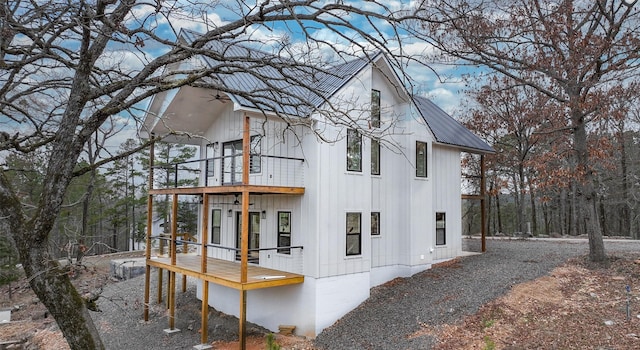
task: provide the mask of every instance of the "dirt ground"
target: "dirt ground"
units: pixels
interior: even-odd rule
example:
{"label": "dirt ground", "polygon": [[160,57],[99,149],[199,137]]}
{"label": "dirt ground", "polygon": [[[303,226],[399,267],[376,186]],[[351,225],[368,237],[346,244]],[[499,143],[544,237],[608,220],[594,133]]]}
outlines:
{"label": "dirt ground", "polygon": [[[436,327],[423,323],[419,332],[406,336],[413,337],[428,334],[435,336],[439,341],[435,349],[636,349],[640,348],[640,261],[637,255],[611,257],[610,267],[591,266],[584,258],[571,259],[568,263],[553,270],[551,274],[530,282],[515,285],[508,294],[485,305],[476,313],[455,324]],[[21,340],[27,349],[69,349],[65,341],[42,305],[29,289],[25,279],[11,284],[11,299],[9,299],[9,288],[5,285],[0,291],[0,308],[13,307],[12,323],[0,324],[0,341]],[[106,283],[118,283],[109,277],[108,261],[119,256],[107,258],[86,258],[85,266],[73,282],[83,294]],[[276,342],[284,349],[313,349],[313,342],[297,337],[276,335]],[[255,336],[247,340],[247,350],[266,349],[265,337]],[[238,342],[214,342],[213,349],[238,349]]]}

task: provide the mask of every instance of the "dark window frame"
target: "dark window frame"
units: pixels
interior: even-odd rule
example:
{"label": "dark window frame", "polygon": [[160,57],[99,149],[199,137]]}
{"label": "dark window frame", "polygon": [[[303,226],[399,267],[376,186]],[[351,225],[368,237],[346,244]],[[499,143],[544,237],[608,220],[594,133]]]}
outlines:
{"label": "dark window frame", "polygon": [[[277,245],[279,249],[277,249],[277,253],[291,255],[291,211],[277,211]],[[288,240],[287,246],[282,244],[284,240]],[[287,218],[286,222],[282,219]],[[281,247],[288,247],[286,248],[279,248]]]}
{"label": "dark window frame", "polygon": [[374,236],[379,236],[381,235],[380,228],[380,212],[371,212],[371,235]]}
{"label": "dark window frame", "polygon": [[347,171],[354,172],[362,172],[362,137],[359,132],[355,129],[348,129],[347,134],[347,151],[346,153]]}
{"label": "dark window frame", "polygon": [[[424,178],[428,178],[428,146],[426,142],[416,141],[416,145],[415,149],[416,155],[416,177]],[[421,149],[423,153],[421,155]]]}
{"label": "dark window frame", "polygon": [[436,246],[441,246],[446,245],[446,213],[444,212],[436,212],[436,217],[435,215],[436,223],[435,227],[436,229]]}
{"label": "dark window frame", "polygon": [[381,149],[379,140],[375,139],[371,139],[371,175],[381,175],[381,155],[380,153]]}
{"label": "dark window frame", "polygon": [[380,104],[381,98],[381,94],[379,90],[373,89],[371,91],[371,118],[370,123],[372,128],[379,128],[381,124],[381,108]]}
{"label": "dark window frame", "polygon": [[[221,239],[222,213],[222,209],[215,208],[217,209],[211,209],[211,232],[210,243],[213,244],[221,244]],[[216,226],[216,213],[218,213],[218,218],[219,222]],[[217,241],[216,238],[216,227],[217,229]]]}
{"label": "dark window frame", "polygon": [[[346,239],[345,252],[347,256],[357,256],[362,255],[362,213],[358,212],[346,212]],[[357,243],[357,250],[355,245],[353,245],[354,241]]]}

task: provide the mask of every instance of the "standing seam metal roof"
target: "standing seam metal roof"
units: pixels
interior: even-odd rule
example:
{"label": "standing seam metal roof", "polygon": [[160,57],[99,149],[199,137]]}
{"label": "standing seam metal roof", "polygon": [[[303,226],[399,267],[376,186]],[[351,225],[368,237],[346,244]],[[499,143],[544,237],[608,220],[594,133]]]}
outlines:
{"label": "standing seam metal roof", "polygon": [[[206,48],[224,56],[224,62],[219,62],[209,57],[203,57],[205,62],[211,67],[219,66],[219,72],[215,77],[229,90],[228,94],[243,107],[257,108],[293,116],[306,117],[319,107],[373,60],[382,54],[378,53],[368,58],[357,58],[326,69],[316,69],[306,65],[299,65],[294,61],[245,47],[237,43],[218,41],[212,41],[207,44]],[[494,153],[493,148],[454,119],[427,98],[413,95],[412,101],[427,124],[438,143],[474,150],[483,153]],[[199,34],[183,30],[185,40],[193,41]]]}
{"label": "standing seam metal roof", "polygon": [[461,147],[477,151],[481,153],[495,153],[494,149],[472,132],[458,122],[428,99],[420,96],[413,96],[414,103],[418,111],[427,124],[438,143]]}

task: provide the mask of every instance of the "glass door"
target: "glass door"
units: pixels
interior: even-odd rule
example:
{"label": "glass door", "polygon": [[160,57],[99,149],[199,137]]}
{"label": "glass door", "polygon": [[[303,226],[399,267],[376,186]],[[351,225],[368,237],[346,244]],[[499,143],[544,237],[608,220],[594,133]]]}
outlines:
{"label": "glass door", "polygon": [[[258,249],[260,248],[260,212],[249,212],[249,244],[248,261],[251,263],[259,264],[259,253]],[[236,247],[238,250],[236,253],[236,260],[241,260],[241,255],[239,250],[241,246],[242,224],[242,213],[237,211],[236,216]],[[257,249],[254,251],[250,250]]]}
{"label": "glass door", "polygon": [[236,184],[241,183],[242,179],[242,140],[235,141],[224,143],[223,148],[222,171],[223,174],[222,179],[223,184]]}

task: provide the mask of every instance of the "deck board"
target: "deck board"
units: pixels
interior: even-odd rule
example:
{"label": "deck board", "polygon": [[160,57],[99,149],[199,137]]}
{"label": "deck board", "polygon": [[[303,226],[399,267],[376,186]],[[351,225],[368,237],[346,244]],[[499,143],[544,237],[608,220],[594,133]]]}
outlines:
{"label": "deck board", "polygon": [[171,265],[171,259],[168,257],[155,257],[146,260],[148,265],[176,272],[210,282],[239,290],[249,290],[267,288],[279,286],[304,283],[304,279],[303,275],[251,265],[247,266],[247,282],[242,283],[240,279],[240,268],[241,266],[239,262],[211,258],[207,258],[207,271],[202,273],[201,266],[202,256],[194,254],[176,254],[176,265]]}

